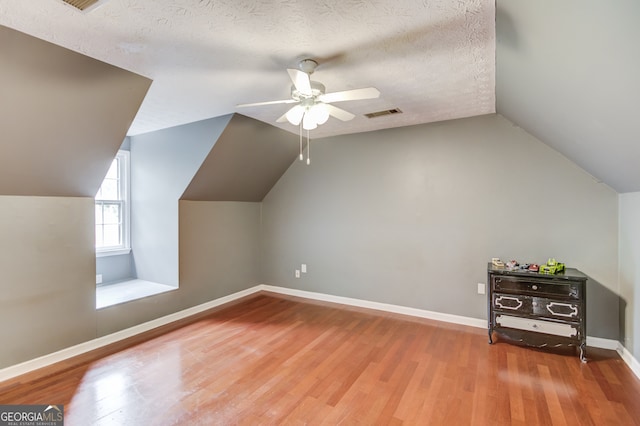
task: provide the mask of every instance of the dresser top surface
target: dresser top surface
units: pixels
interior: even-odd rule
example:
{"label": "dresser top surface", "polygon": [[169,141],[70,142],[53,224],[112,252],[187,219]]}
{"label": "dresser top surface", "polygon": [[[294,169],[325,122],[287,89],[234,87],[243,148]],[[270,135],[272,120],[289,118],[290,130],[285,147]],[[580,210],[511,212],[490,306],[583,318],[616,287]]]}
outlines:
{"label": "dresser top surface", "polygon": [[501,268],[495,267],[492,263],[488,262],[488,272],[494,274],[532,278],[548,278],[562,280],[587,280],[588,278],[585,274],[574,268],[565,268],[565,270],[559,273],[553,274],[547,274],[517,269],[511,270],[505,267]]}

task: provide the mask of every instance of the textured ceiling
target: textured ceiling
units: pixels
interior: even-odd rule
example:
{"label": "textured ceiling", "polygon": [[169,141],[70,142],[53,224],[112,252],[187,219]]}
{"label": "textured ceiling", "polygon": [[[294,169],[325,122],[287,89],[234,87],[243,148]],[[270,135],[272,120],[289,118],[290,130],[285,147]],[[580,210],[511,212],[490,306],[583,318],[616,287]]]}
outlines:
{"label": "textured ceiling", "polygon": [[[153,79],[153,83],[129,132],[133,135],[235,112],[272,124],[287,110],[287,104],[237,109],[235,104],[288,98],[291,84],[285,69],[295,67],[300,59],[311,57],[321,63],[312,78],[324,84],[329,92],[372,86],[380,89],[381,97],[375,100],[343,102],[339,106],[357,115],[347,124],[333,119],[312,132],[312,137],[321,137],[452,119],[495,112],[495,8],[493,0],[199,0],[110,0],[91,12],[83,14],[57,0],[24,1],[0,0],[0,24],[4,25]],[[399,107],[404,114],[368,119],[361,114]],[[296,133],[297,128],[285,123],[279,127]]]}

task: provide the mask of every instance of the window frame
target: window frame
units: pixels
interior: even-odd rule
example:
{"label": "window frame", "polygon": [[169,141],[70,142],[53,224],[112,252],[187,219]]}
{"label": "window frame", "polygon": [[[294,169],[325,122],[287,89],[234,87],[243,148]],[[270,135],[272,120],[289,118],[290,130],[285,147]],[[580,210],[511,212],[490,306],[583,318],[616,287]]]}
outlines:
{"label": "window frame", "polygon": [[100,248],[96,247],[96,257],[102,257],[127,254],[131,252],[130,235],[130,152],[125,150],[119,150],[114,159],[119,161],[119,174],[118,178],[119,182],[119,191],[121,195],[120,200],[96,200],[94,196],[94,239],[95,237],[95,228],[97,225],[95,218],[95,206],[100,205],[116,203],[121,205],[121,218],[120,230],[122,234],[122,244],[117,246],[102,247]]}

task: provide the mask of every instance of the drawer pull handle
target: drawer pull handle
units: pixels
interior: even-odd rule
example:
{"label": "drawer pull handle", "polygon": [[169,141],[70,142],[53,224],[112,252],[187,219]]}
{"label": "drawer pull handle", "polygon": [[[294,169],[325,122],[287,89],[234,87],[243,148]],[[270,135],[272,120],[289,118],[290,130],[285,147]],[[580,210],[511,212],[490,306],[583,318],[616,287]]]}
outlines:
{"label": "drawer pull handle", "polygon": [[[522,307],[523,303],[522,301],[515,297],[503,296],[502,294],[501,296],[495,298],[495,306],[502,309],[514,310],[518,310]],[[504,305],[501,303],[503,300],[508,301],[512,301],[517,302],[517,306],[514,306]]]}
{"label": "drawer pull handle", "polygon": [[537,290],[538,288],[538,286],[534,284],[534,285],[531,286],[532,290]]}
{"label": "drawer pull handle", "polygon": [[[552,314],[556,316],[571,318],[573,317],[577,317],[578,313],[578,307],[570,304],[554,302],[547,303],[547,310]],[[568,313],[558,312],[553,310],[554,306],[568,308],[572,311]]]}

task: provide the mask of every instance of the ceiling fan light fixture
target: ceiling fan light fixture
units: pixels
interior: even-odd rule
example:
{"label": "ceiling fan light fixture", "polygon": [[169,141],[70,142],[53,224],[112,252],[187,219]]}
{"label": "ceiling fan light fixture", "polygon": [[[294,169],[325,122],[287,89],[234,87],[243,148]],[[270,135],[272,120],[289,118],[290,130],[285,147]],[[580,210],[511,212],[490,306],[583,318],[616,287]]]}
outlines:
{"label": "ceiling fan light fixture", "polygon": [[310,107],[308,113],[318,125],[322,125],[322,124],[326,123],[329,118],[329,112],[324,103],[317,103]]}
{"label": "ceiling fan light fixture", "polygon": [[311,75],[319,63],[311,59],[306,59],[299,62],[299,69],[288,68],[287,71],[292,82],[290,99],[243,104],[236,105],[239,107],[251,107],[264,105],[287,104],[295,103],[295,105],[277,119],[276,123],[283,123],[288,122],[295,126],[299,126],[300,136],[300,160],[303,160],[303,131],[307,132],[307,164],[310,164],[310,142],[309,131],[327,122],[330,116],[344,122],[354,119],[355,115],[345,110],[332,105],[333,102],[340,102],[378,98],[380,94],[377,88],[371,87],[327,93],[324,85],[320,82],[311,80]]}
{"label": "ceiling fan light fixture", "polygon": [[304,115],[305,115],[305,108],[300,105],[296,105],[287,112],[285,116],[288,121],[293,125],[299,125],[302,120]]}
{"label": "ceiling fan light fixture", "polygon": [[317,128],[318,124],[315,120],[313,116],[313,115],[308,112],[305,112],[304,115],[302,122],[303,124],[303,128],[306,130],[313,130]]}

